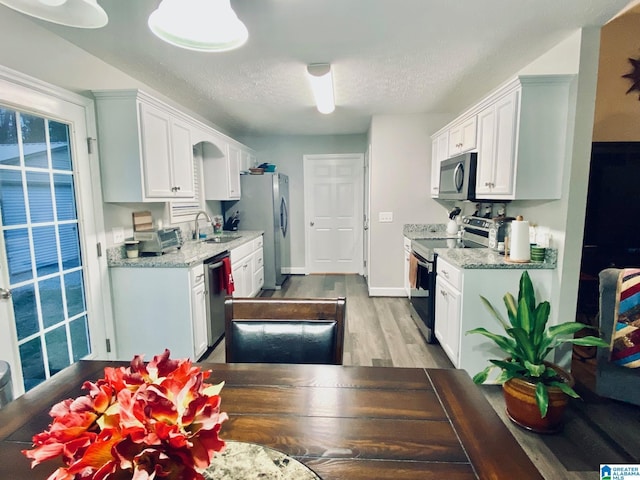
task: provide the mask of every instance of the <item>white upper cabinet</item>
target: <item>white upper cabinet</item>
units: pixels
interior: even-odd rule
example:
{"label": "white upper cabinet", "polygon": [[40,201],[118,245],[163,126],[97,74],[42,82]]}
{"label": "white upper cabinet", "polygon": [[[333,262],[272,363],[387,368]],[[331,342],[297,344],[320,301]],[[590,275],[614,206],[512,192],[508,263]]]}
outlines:
{"label": "white upper cabinet", "polygon": [[473,115],[452,125],[449,130],[449,141],[448,156],[451,157],[472,150],[476,148],[477,130],[477,117]]}
{"label": "white upper cabinet", "polygon": [[513,200],[560,199],[564,164],[566,159],[567,128],[570,87],[573,75],[546,75],[542,76],[521,76],[493,94],[484,105],[483,109],[478,115],[478,159],[476,193],[478,199]]}
{"label": "white upper cabinet", "polygon": [[108,202],[155,202],[194,197],[194,176],[191,132],[193,127],[180,112],[138,90],[115,90],[111,91],[95,91],[97,109],[98,137],[104,200]]}
{"label": "white upper cabinet", "polygon": [[439,192],[440,170],[440,165],[442,161],[448,158],[449,152],[449,131],[447,130],[442,132],[433,138],[432,147],[432,159],[431,182],[431,197],[437,197]]}
{"label": "white upper cabinet", "polygon": [[230,200],[239,199],[241,195],[240,181],[241,157],[242,150],[239,146],[231,141],[227,140],[224,137],[220,136],[203,144],[203,182],[206,200]]}
{"label": "white upper cabinet", "polygon": [[441,149],[438,145],[445,134],[449,134],[447,158],[468,151],[477,151],[478,157],[476,188],[476,198],[491,200],[536,200],[560,198],[564,164],[567,153],[566,149],[570,90],[574,75],[529,75],[517,77],[492,93],[432,136],[432,196],[437,197],[436,175],[439,171],[439,160]]}

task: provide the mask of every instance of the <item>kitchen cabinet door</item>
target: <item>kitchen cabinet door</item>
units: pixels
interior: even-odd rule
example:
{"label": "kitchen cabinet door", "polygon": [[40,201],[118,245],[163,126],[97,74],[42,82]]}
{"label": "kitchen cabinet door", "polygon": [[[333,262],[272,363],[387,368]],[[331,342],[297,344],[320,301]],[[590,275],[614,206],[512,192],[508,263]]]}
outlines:
{"label": "kitchen cabinet door", "polygon": [[436,337],[440,342],[443,349],[456,368],[459,366],[460,330],[461,319],[460,315],[461,297],[461,293],[448,283],[440,276],[436,276],[435,309],[435,324],[434,328]]}
{"label": "kitchen cabinet door", "polygon": [[172,169],[172,179],[173,193],[176,198],[193,198],[195,194],[194,183],[193,148],[191,137],[191,127],[186,123],[174,118],[171,123]]}
{"label": "kitchen cabinet door", "polygon": [[205,285],[204,281],[201,282],[192,287],[192,297],[191,301],[192,305],[193,343],[194,347],[193,358],[197,360],[204,354],[208,347],[207,318],[207,308],[206,304],[207,300]]}
{"label": "kitchen cabinet door", "polygon": [[218,150],[215,156],[205,152],[203,159],[203,180],[205,191],[205,198],[208,200],[236,200],[240,198],[240,174],[241,150],[235,145],[222,139],[216,139],[215,144]]}
{"label": "kitchen cabinet door", "polygon": [[448,158],[449,148],[449,132],[448,130],[433,137],[432,142],[431,189],[431,196],[437,198],[439,193],[440,171],[440,165],[442,161]]}
{"label": "kitchen cabinet door", "polygon": [[472,150],[476,147],[477,133],[477,117],[474,115],[452,126],[449,131],[448,154],[450,157]]}
{"label": "kitchen cabinet door", "polygon": [[478,114],[478,162],[477,171],[476,194],[479,198],[509,197],[513,195],[514,184],[516,133],[519,91],[513,91],[486,108]]}
{"label": "kitchen cabinet door", "polygon": [[230,199],[239,199],[241,196],[240,177],[241,165],[241,149],[232,144],[229,144],[229,157],[227,175],[228,173],[228,195]]}
{"label": "kitchen cabinet door", "polygon": [[167,113],[151,105],[140,104],[140,134],[142,141],[142,158],[144,173],[145,197],[151,198],[173,197],[171,147],[170,137],[171,133],[170,118]]}
{"label": "kitchen cabinet door", "polygon": [[410,288],[409,273],[410,269],[411,251],[411,241],[408,237],[404,237],[404,288],[407,296],[409,299],[411,290]]}

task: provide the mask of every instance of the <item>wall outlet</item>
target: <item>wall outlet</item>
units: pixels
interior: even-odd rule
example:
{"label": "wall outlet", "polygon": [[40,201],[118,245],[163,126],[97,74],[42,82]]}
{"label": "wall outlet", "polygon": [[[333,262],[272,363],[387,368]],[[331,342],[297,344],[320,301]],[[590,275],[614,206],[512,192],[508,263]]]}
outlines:
{"label": "wall outlet", "polygon": [[382,223],[388,223],[393,222],[393,212],[379,212],[379,222]]}
{"label": "wall outlet", "polygon": [[115,244],[119,244],[124,242],[125,237],[123,228],[119,227],[112,228],[113,243]]}

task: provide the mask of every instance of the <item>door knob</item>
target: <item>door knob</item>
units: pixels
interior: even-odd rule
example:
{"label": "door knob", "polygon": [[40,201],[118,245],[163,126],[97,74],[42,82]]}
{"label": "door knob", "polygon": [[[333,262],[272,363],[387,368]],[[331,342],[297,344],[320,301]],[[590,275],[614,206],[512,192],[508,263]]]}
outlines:
{"label": "door knob", "polygon": [[0,299],[7,299],[11,298],[12,295],[11,290],[2,288],[0,288]]}

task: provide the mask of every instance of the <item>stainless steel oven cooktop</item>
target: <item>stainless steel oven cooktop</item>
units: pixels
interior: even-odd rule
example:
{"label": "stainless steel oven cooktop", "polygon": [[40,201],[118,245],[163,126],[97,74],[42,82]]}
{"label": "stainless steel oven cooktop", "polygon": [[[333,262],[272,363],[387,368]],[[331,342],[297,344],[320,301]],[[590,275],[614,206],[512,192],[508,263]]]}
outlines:
{"label": "stainless steel oven cooktop", "polygon": [[426,260],[433,261],[433,249],[438,248],[486,248],[486,246],[466,239],[452,238],[447,239],[420,239],[412,240],[411,245],[413,251],[420,255]]}

